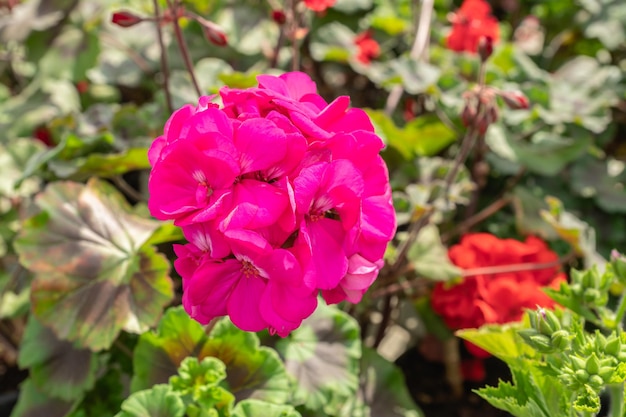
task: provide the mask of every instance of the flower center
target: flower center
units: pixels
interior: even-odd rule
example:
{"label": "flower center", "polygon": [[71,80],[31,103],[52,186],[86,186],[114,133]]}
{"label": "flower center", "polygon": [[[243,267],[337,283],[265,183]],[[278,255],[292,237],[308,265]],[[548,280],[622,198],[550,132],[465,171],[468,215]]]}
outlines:
{"label": "flower center", "polygon": [[197,181],[200,186],[206,189],[206,199],[208,200],[211,195],[213,194],[213,190],[208,182],[208,181],[204,172],[200,170],[195,170],[192,174],[193,178]]}
{"label": "flower center", "polygon": [[258,270],[250,261],[244,260],[240,263],[242,264],[241,271],[241,272],[244,276],[246,278],[258,277],[260,274]]}

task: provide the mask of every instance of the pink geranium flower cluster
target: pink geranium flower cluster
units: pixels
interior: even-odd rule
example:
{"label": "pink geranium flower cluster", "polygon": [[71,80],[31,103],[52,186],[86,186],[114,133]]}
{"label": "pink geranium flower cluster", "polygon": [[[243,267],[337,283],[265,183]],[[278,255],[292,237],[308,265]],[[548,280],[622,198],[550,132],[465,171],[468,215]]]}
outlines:
{"label": "pink geranium flower cluster", "polygon": [[244,90],[224,88],[220,91],[222,106],[211,103],[211,97],[202,97],[197,106],[187,105],[174,113],[165,126],[163,135],[155,140],[149,152],[152,169],[149,182],[149,208],[153,216],[161,220],[172,219],[182,230],[189,243],[175,246],[175,266],[183,279],[183,305],[191,317],[204,324],[215,317],[229,315],[234,324],[246,331],[259,331],[266,328],[282,336],[287,335],[315,310],[320,291],[327,303],[358,302],[377,276],[386,246],[396,230],[387,169],[379,153],[383,145],[365,112],[349,106],[349,97],[340,97],[329,104],[317,94],[315,84],[305,73],[293,72],[279,76],[258,76],[259,87]]}

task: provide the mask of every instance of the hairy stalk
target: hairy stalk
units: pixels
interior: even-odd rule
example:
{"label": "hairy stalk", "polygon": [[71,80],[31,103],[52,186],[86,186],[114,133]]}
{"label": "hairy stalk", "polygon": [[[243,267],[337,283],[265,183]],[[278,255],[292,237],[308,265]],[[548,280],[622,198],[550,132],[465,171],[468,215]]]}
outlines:
{"label": "hairy stalk", "polygon": [[184,38],[180,25],[177,12],[178,4],[174,5],[172,1],[168,0],[168,4],[174,16],[173,22],[175,36],[180,49],[183,60],[188,72],[189,73],[197,95],[200,97],[202,93],[197,80],[195,73],[194,67],[189,51],[186,41]]}
{"label": "hairy stalk", "polygon": [[610,405],[609,410],[608,417],[623,417],[624,413],[624,382],[619,384],[608,385],[608,390],[610,398]]}
{"label": "hairy stalk", "polygon": [[292,71],[298,71],[300,68],[300,59],[298,42],[297,38],[298,20],[298,13],[297,8],[298,2],[295,0],[287,0],[287,7],[289,11],[287,15],[287,22],[290,26],[289,30],[291,34],[292,52]]}
{"label": "hairy stalk", "polygon": [[461,235],[469,231],[474,226],[482,222],[508,205],[512,202],[512,198],[509,196],[504,196],[491,203],[491,204],[472,216],[468,218],[461,223],[453,230],[447,233],[441,235],[442,242],[446,242],[455,236]]}
{"label": "hairy stalk", "polygon": [[473,268],[464,270],[461,275],[467,277],[481,275],[488,275],[504,273],[538,270],[552,268],[566,263],[575,258],[575,252],[571,252],[567,255],[554,261],[538,263],[523,263],[489,267]]}
{"label": "hairy stalk", "polygon": [[139,192],[132,187],[123,177],[118,175],[111,178],[112,182],[119,188],[129,197],[138,202],[144,202],[148,200]]}
{"label": "hairy stalk", "polygon": [[392,306],[391,304],[392,296],[391,294],[385,297],[383,306],[382,315],[382,319],[377,329],[375,338],[374,343],[372,347],[376,350],[380,344],[385,336],[387,327],[391,318]]}
{"label": "hairy stalk", "polygon": [[[566,264],[577,257],[574,252],[571,252],[555,261],[540,263],[526,263],[477,268],[466,269],[461,272],[461,276],[468,277],[479,275],[491,275],[503,273],[509,273],[538,270],[551,268]],[[413,289],[427,288],[432,281],[422,277],[418,277],[409,281],[400,282],[396,282],[378,289],[371,294],[370,299],[375,299],[392,294],[403,292]],[[413,265],[409,264],[398,272],[398,276],[406,275],[415,272]]]}
{"label": "hairy stalk", "polygon": [[284,43],[285,39],[285,32],[284,25],[280,27],[280,31],[278,39],[271,58],[269,64],[269,68],[276,68],[277,66],[280,50],[282,47]]}
{"label": "hairy stalk", "polygon": [[153,0],[154,12],[155,15],[157,35],[160,51],[160,57],[161,71],[163,75],[163,85],[165,96],[168,113],[174,112],[171,94],[169,87],[169,67],[166,49],[164,43],[162,30],[160,24],[160,8],[157,0]]}
{"label": "hairy stalk", "polygon": [[[410,57],[415,60],[422,59],[428,45],[432,17],[434,6],[434,0],[423,0],[419,18],[419,21],[414,42],[410,53]],[[389,95],[385,107],[385,113],[390,116],[396,108],[399,102],[403,92],[403,87],[400,85],[395,85]]]}

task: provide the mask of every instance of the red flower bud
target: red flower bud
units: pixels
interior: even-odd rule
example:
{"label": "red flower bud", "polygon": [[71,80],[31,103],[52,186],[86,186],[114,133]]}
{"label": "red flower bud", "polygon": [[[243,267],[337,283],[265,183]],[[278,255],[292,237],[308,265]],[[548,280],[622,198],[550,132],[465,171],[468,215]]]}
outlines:
{"label": "red flower bud", "polygon": [[529,101],[527,97],[523,93],[519,91],[505,91],[500,94],[506,105],[510,108],[515,110],[520,109],[529,109]]}
{"label": "red flower bud", "polygon": [[206,38],[212,43],[218,46],[225,46],[229,43],[226,35],[223,30],[220,26],[212,22],[202,18],[196,16],[196,19],[201,25]]}
{"label": "red flower bud", "polygon": [[84,94],[88,91],[89,87],[89,82],[86,80],[81,80],[75,83],[75,85],[77,90],[80,94]]}
{"label": "red flower bud", "polygon": [[51,132],[49,131],[47,127],[43,126],[40,126],[33,130],[32,136],[48,147],[54,147],[55,145],[52,138]]}
{"label": "red flower bud", "polygon": [[113,14],[111,21],[115,24],[122,27],[130,27],[135,25],[143,21],[144,19],[130,12],[126,11],[118,11]]}
{"label": "red flower bud", "polygon": [[286,21],[286,16],[283,10],[273,10],[271,15],[273,20],[273,21],[279,25],[283,25]]}
{"label": "red flower bud", "polygon": [[474,123],[476,118],[477,113],[476,109],[474,105],[470,103],[466,103],[461,115],[461,120],[464,126],[468,127]]}
{"label": "red flower bud", "polygon": [[482,62],[484,62],[493,54],[493,46],[494,42],[493,37],[489,36],[482,36],[479,40],[477,50]]}

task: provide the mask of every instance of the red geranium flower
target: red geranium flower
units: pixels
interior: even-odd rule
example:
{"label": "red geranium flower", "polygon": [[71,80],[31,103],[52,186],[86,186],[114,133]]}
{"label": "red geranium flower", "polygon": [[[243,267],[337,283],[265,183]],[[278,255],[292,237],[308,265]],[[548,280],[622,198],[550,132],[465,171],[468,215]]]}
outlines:
{"label": "red geranium flower", "polygon": [[377,58],[380,54],[380,46],[377,41],[372,38],[372,33],[370,29],[359,34],[355,37],[354,42],[357,47],[356,59],[367,66],[371,61],[373,59]]}
{"label": "red geranium flower", "polygon": [[326,10],[327,8],[331,7],[335,4],[336,0],[304,0],[306,7],[316,12],[322,12]]}
{"label": "red geranium flower", "polygon": [[498,21],[491,14],[491,6],[484,0],[465,0],[459,10],[451,16],[453,26],[451,31],[447,38],[447,47],[455,51],[460,52],[466,51],[476,53],[478,49],[479,42],[482,37],[490,38],[493,43],[497,42],[499,38],[499,30]]}
{"label": "red geranium flower", "polygon": [[[555,303],[541,289],[547,286],[556,288],[565,280],[565,276],[556,265],[548,268],[489,274],[482,274],[465,277],[460,284],[438,283],[434,288],[431,299],[432,307],[443,319],[447,326],[454,330],[468,328],[476,328],[489,323],[501,324],[520,320],[525,309],[532,309],[538,306],[553,308]],[[449,250],[448,255],[452,263],[465,270],[488,267],[503,266],[518,264],[541,264],[550,263],[558,260],[557,254],[549,249],[545,242],[536,237],[528,237],[524,243],[513,239],[500,239],[490,234],[478,233],[465,235],[459,244],[452,246]],[[467,342],[468,350],[477,356],[485,357],[490,355]]]}

